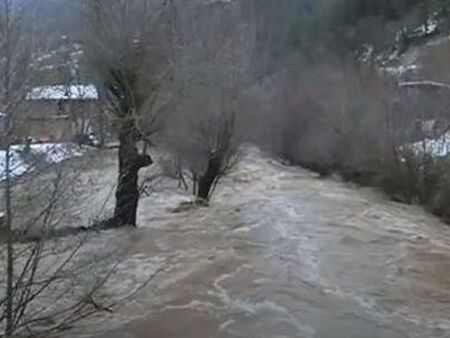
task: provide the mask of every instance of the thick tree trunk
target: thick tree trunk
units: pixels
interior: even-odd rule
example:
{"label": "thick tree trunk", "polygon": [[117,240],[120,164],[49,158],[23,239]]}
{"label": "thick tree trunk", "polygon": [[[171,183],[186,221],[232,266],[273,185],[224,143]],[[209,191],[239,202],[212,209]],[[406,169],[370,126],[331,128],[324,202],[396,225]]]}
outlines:
{"label": "thick tree trunk", "polygon": [[123,127],[119,137],[119,169],[118,184],[116,192],[116,202],[114,216],[114,226],[121,226],[127,225],[136,226],[136,216],[139,198],[138,181],[138,173],[141,168],[146,167],[152,164],[152,160],[150,156],[146,154],[140,154],[137,149],[136,140],[129,128]]}
{"label": "thick tree trunk", "polygon": [[200,178],[198,182],[197,198],[203,199],[205,200],[209,200],[209,196],[216,180],[218,179],[221,173],[222,157],[214,154],[210,158],[206,170]]}

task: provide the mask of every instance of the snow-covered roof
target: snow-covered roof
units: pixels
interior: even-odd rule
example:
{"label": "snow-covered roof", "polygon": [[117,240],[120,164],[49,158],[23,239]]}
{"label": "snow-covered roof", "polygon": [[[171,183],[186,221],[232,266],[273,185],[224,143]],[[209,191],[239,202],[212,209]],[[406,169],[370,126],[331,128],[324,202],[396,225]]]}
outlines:
{"label": "snow-covered roof", "polygon": [[45,86],[37,87],[33,88],[27,96],[27,100],[94,100],[98,99],[98,91],[94,85],[54,85],[50,86]]}

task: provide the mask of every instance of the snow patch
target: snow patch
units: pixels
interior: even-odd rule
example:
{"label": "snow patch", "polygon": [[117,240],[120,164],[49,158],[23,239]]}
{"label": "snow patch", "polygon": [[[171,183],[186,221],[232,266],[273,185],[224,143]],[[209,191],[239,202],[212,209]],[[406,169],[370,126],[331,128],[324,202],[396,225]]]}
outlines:
{"label": "snow patch", "polygon": [[[18,177],[32,170],[38,160],[44,161],[48,163],[56,163],[61,162],[69,158],[82,155],[82,153],[71,144],[57,143],[45,143],[41,144],[37,144],[31,145],[28,151],[25,145],[15,145],[11,146],[10,159],[10,172],[13,177]],[[6,163],[6,150],[0,150],[0,180],[5,179]]]}
{"label": "snow patch", "polygon": [[436,139],[427,138],[421,141],[416,142],[410,145],[411,149],[417,154],[428,154],[434,157],[444,157],[450,154],[450,132],[449,132]]}
{"label": "snow patch", "polygon": [[27,96],[27,100],[95,100],[99,98],[97,88],[93,85],[72,85],[68,86],[64,85],[55,85],[53,86],[48,86],[34,87],[31,91]]}
{"label": "snow patch", "polygon": [[417,71],[419,68],[420,67],[414,64],[413,64],[411,65],[400,65],[396,67],[388,67],[384,68],[384,71],[389,74],[395,76],[400,76],[410,72]]}
{"label": "snow patch", "polygon": [[427,21],[427,23],[420,26],[416,29],[415,28],[414,33],[422,35],[429,35],[434,33],[437,31],[438,23],[436,19],[430,18]]}

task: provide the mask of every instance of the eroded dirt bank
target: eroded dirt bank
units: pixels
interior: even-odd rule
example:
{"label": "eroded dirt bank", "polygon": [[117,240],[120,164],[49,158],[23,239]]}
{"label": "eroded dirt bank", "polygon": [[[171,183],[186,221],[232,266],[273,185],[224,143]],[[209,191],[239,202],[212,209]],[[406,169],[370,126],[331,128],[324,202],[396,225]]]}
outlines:
{"label": "eroded dirt bank", "polygon": [[332,180],[320,180],[306,171],[282,166],[254,150],[249,150],[231,176],[224,181],[210,207],[174,214],[167,210],[187,198],[168,185],[164,190],[141,200],[139,216],[139,230],[117,230],[99,234],[97,248],[116,245],[130,250],[128,257],[119,267],[118,273],[110,282],[109,292],[118,292],[137,284],[158,268],[164,268],[133,302],[110,315],[101,316],[87,323],[78,337],[107,338],[128,338],[275,337],[355,338],[368,337],[398,338],[409,337],[450,337],[450,229],[419,209],[386,201],[384,197],[368,189],[354,187]]}

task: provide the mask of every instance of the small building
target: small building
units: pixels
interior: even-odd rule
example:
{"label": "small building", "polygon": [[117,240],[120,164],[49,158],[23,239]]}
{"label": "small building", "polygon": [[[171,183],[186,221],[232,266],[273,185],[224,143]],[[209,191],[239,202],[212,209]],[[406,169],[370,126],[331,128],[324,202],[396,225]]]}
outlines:
{"label": "small building", "polygon": [[418,141],[424,138],[437,138],[447,133],[450,127],[449,109],[450,101],[450,85],[446,83],[424,80],[426,81],[407,81],[398,83],[399,91],[399,100],[404,103],[398,105],[394,111],[396,120],[396,125],[403,131],[410,129],[411,141]]}
{"label": "small building", "polygon": [[92,131],[92,124],[99,111],[99,104],[98,106],[99,95],[97,89],[94,85],[53,85],[33,88],[26,97],[26,103],[24,112],[20,115],[16,132],[18,138],[30,138],[43,141],[73,141],[76,136],[87,134]]}

